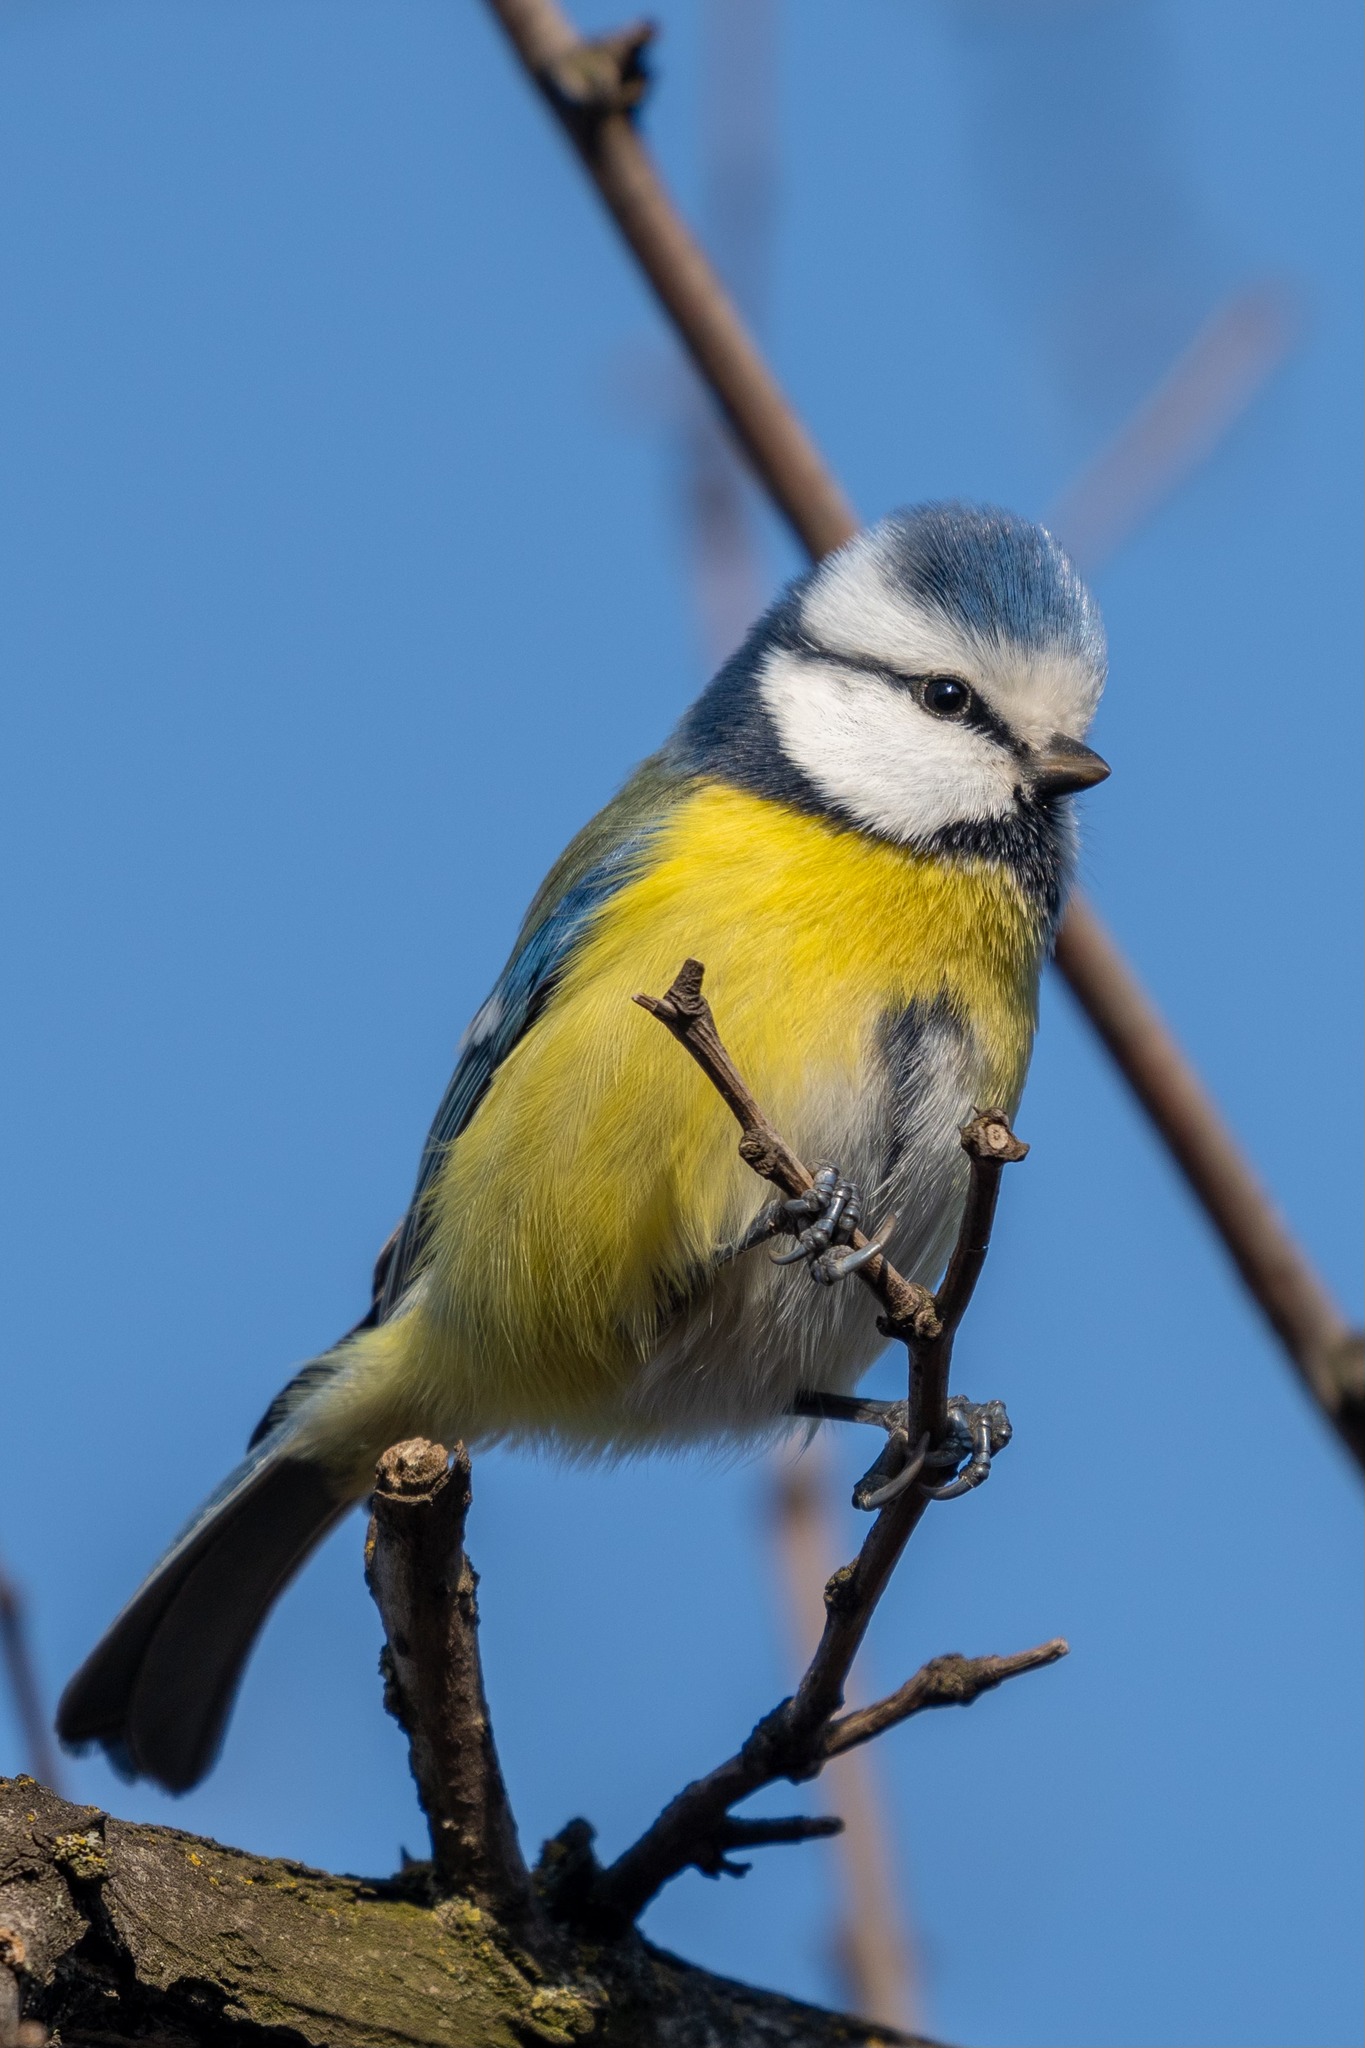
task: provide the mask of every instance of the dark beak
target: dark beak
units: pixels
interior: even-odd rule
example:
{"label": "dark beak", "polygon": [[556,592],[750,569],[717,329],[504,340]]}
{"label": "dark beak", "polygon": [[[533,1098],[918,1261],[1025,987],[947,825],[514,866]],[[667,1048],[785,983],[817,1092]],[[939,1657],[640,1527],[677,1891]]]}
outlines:
{"label": "dark beak", "polygon": [[1054,735],[1043,750],[1029,753],[1026,768],[1028,787],[1033,795],[1046,799],[1077,792],[1093,786],[1108,778],[1111,772],[1109,765],[1095,752],[1081,743],[1062,735]]}

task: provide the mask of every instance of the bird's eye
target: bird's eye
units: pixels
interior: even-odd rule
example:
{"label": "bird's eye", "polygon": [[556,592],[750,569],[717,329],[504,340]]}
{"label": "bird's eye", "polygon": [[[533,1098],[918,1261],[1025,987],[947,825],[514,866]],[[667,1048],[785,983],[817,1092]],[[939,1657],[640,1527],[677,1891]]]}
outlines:
{"label": "bird's eye", "polygon": [[969,708],[972,700],[972,692],[964,682],[956,677],[946,676],[928,678],[922,687],[922,701],[926,709],[938,716],[946,718],[961,718]]}

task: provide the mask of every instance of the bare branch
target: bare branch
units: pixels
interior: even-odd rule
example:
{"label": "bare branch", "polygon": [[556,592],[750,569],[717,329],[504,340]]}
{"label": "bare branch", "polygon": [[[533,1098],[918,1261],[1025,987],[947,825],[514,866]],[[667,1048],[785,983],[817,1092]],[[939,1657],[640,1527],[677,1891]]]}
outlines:
{"label": "bare branch", "polygon": [[971,1164],[968,1198],[948,1268],[933,1302],[938,1329],[920,1327],[911,1341],[914,1366],[908,1439],[913,1446],[927,1433],[932,1447],[942,1439],[946,1425],[948,1386],[954,1337],[969,1305],[988,1252],[1003,1166],[1023,1160],[1029,1148],[1013,1134],[1003,1111],[990,1109],[979,1111],[960,1135]]}
{"label": "bare branch", "polygon": [[[521,60],[561,122],[753,468],[802,543],[817,557],[840,545],[855,529],[854,513],[776,381],[694,237],[676,211],[625,110],[606,93],[607,108],[599,114],[561,89],[566,65],[575,66],[585,43],[554,0],[489,0]],[[600,64],[604,41],[590,47]]]}
{"label": "bare branch", "polygon": [[444,1447],[417,1438],[390,1448],[378,1465],[366,1551],[366,1579],[379,1608],[388,1640],[383,1658],[386,1706],[409,1736],[411,1767],[430,1832],[435,1869],[444,1889],[462,1893],[528,1940],[540,1930],[541,1914],[521,1851],[493,1740],[483,1685],[477,1638],[477,1578],[463,1550],[465,1522],[471,1498],[469,1457],[460,1445],[450,1463]]}
{"label": "bare branch", "polygon": [[810,1840],[831,1838],[843,1830],[843,1822],[838,1816],[796,1816],[783,1818],[739,1820],[728,1818],[721,1823],[710,1843],[701,1847],[692,1861],[704,1875],[745,1875],[750,1865],[736,1864],[729,1860],[733,1851],[767,1846],[797,1844]]}
{"label": "bare branch", "polygon": [[[914,2031],[921,2018],[919,1950],[898,1881],[897,1866],[906,1854],[904,1832],[895,1825],[871,1752],[860,1746],[829,1761],[828,1800],[846,1823],[832,1850],[841,1878],[838,1920],[832,1935],[832,1951],[838,1957],[843,1997],[854,2009]],[[798,1459],[776,1456],[771,1497],[772,1526],[799,1669],[803,1668],[819,1636],[824,1614],[821,1591],[841,1541],[833,1516],[832,1476],[825,1442],[810,1444]]]}
{"label": "bare branch", "polygon": [[830,1723],[825,1731],[824,1752],[827,1757],[837,1756],[871,1739],[923,1710],[952,1705],[970,1705],[981,1695],[1013,1677],[1051,1665],[1070,1652],[1065,1639],[1056,1638],[1033,1649],[1011,1655],[968,1658],[954,1653],[931,1660],[896,1692],[866,1708],[848,1714]]}
{"label": "bare branch", "polygon": [[[751,1169],[791,1198],[812,1187],[814,1176],[770,1123],[735,1067],[720,1038],[710,1006],[702,992],[703,964],[688,958],[662,999],[639,993],[633,1000],[664,1024],[705,1073],[741,1125],[740,1156]],[[902,1327],[917,1334],[938,1328],[933,1296],[924,1288],[904,1279],[884,1256],[878,1255],[857,1271],[857,1277],[878,1297],[900,1336]],[[864,1250],[871,1241],[859,1230],[849,1239],[852,1250]]]}
{"label": "bare branch", "polygon": [[[930,1501],[928,1492],[911,1485],[881,1509],[855,1561],[834,1573],[825,1588],[825,1628],[796,1693],[762,1720],[736,1755],[683,1790],[630,1849],[580,1891],[576,1911],[610,1930],[630,1923],[664,1884],[690,1865],[709,1869],[735,1804],[781,1777],[797,1782],[814,1777],[835,1751],[828,1746],[832,1727],[861,1728],[866,1716],[884,1714],[886,1727],[927,1705],[975,1697],[963,1670],[976,1674],[976,1693],[1062,1651],[1053,1645],[1019,1659],[940,1659],[910,1684],[921,1692],[893,1713],[886,1702],[835,1722],[852,1662],[895,1565]],[[1000,1112],[984,1111],[962,1131],[971,1163],[971,1186],[954,1252],[937,1298],[905,1280],[883,1256],[858,1272],[882,1302],[907,1305],[905,1316],[888,1315],[882,1327],[905,1342],[911,1358],[910,1416],[935,1446],[947,1429],[947,1381],[952,1341],[970,1299],[988,1249],[1001,1169],[1026,1153]],[[672,1033],[707,1074],[741,1126],[740,1153],[754,1171],[794,1196],[813,1184],[809,1170],[767,1119],[730,1058],[702,990],[703,966],[689,958],[663,998],[634,998]],[[842,1741],[847,1748],[876,1732],[870,1727]]]}
{"label": "bare branch", "polygon": [[721,1979],[637,1940],[612,1945],[557,1929],[553,1955],[535,1956],[487,1913],[450,1898],[431,1898],[411,1868],[388,1880],[335,1876],[291,1862],[261,1858],[175,1829],[121,1822],[95,1808],[67,1806],[30,1779],[0,1780],[0,2043],[5,2048],[39,2048],[49,2029],[57,2041],[190,2048],[363,2048],[477,2048],[596,2042],[599,2048],[695,2048],[702,2042],[759,2048],[933,2048],[923,2038]]}
{"label": "bare branch", "polygon": [[1331,1294],[1288,1231],[1201,1080],[1101,922],[1087,906],[1074,903],[1057,942],[1056,959],[1061,973],[1160,1131],[1184,1177],[1202,1205],[1309,1392],[1358,1461],[1365,1467],[1365,1389],[1349,1375],[1352,1335]]}
{"label": "bare branch", "polygon": [[[560,120],[706,386],[720,407],[759,483],[816,560],[852,537],[857,521],[836,480],[768,368],[715,272],[674,206],[627,112],[607,94],[606,112],[571,102],[554,80],[584,41],[555,0],[488,0],[522,62]],[[1059,933],[1056,964],[1177,1163],[1307,1387],[1358,1462],[1365,1467],[1365,1399],[1333,1369],[1349,1327],[1319,1275],[1261,1189],[1249,1162],[1156,1009],[1084,900],[1074,894]],[[624,33],[628,62],[638,67],[639,47]],[[1179,1086],[1164,1085],[1162,1076],[1178,1064]]]}

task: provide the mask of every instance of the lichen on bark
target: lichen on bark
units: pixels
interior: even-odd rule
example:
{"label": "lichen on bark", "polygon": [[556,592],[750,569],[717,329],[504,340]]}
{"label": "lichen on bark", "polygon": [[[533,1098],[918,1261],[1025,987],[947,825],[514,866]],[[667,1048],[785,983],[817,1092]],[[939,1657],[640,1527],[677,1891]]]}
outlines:
{"label": "lichen on bark", "polygon": [[122,1822],[94,1808],[71,1806],[28,1778],[0,1780],[0,1927],[15,1936],[24,2011],[63,2044],[155,2043],[176,2048],[532,2048],[532,2044],[585,2044],[602,2048],[890,2048],[913,2038],[726,1980],[670,1956],[632,1932],[616,1943],[592,1943],[565,1932],[555,1957],[532,1957],[487,1912],[459,1897],[432,1898],[425,1865],[382,1881],[329,1875],[292,1862],[263,1858],[172,1829]]}

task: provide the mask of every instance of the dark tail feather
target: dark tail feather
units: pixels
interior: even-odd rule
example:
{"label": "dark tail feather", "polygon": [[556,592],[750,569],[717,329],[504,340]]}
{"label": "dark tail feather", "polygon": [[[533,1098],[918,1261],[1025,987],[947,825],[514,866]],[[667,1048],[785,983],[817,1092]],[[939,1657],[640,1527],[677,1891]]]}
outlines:
{"label": "dark tail feather", "polygon": [[58,1706],[57,1733],[71,1747],[99,1741],[124,1774],[148,1776],[175,1793],[187,1790],[206,1774],[216,1756],[248,1653],[275,1598],[310,1552],[349,1506],[319,1465],[290,1454],[287,1440],[262,1446],[235,1471],[183,1532],[69,1683]]}

